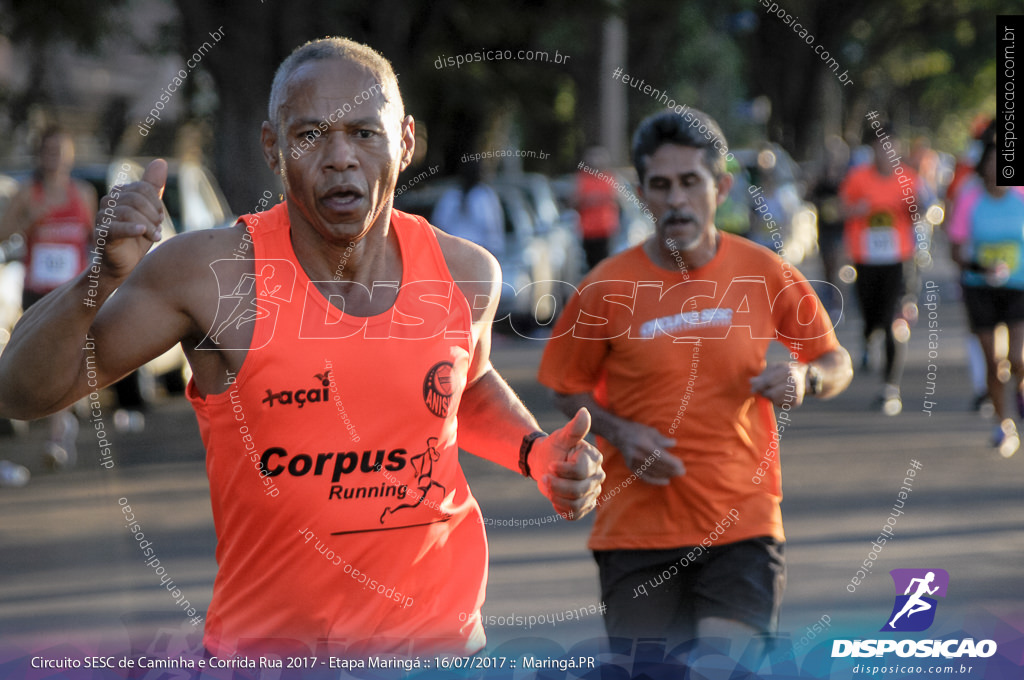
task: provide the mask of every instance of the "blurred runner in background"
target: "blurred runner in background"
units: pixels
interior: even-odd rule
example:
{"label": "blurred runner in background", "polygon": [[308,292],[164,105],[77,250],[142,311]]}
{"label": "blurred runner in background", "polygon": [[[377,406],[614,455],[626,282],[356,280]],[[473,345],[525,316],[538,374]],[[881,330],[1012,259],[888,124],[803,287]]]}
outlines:
{"label": "blurred runner in background", "polygon": [[908,164],[916,173],[919,181],[917,198],[919,202],[919,208],[923,211],[938,201],[940,185],[939,175],[941,167],[941,161],[939,155],[932,147],[929,138],[922,135],[914,138],[911,143],[908,158]]}
{"label": "blurred runner in background", "polygon": [[[769,249],[716,228],[715,215],[733,183],[724,158],[725,138],[714,119],[691,108],[692,124],[671,110],[643,120],[633,137],[632,154],[640,184],[639,193],[655,217],[655,234],[644,242],[604,261],[587,276],[559,319],[542,358],[538,380],[555,391],[558,407],[567,414],[585,406],[591,413],[607,476],[589,544],[598,565],[607,632],[613,637],[665,636],[675,643],[723,638],[736,642],[740,653],[755,636],[775,631],[785,583],[784,536],[781,512],[781,475],[778,457],[779,433],[772,405],[786,412],[801,405],[806,394],[828,399],[845,389],[853,375],[849,356],[837,341],[827,314],[803,276]],[[766,363],[766,354],[773,338],[788,347],[792,361]]]}
{"label": "blurred runner in background", "polygon": [[1024,417],[1024,396],[1021,392],[1024,381],[1024,268],[1021,257],[1024,246],[1024,188],[998,186],[995,128],[992,124],[983,135],[984,148],[976,170],[982,181],[964,185],[959,195],[949,230],[953,258],[961,268],[965,303],[972,332],[977,336],[984,353],[988,391],[997,419],[991,443],[1004,457],[1011,457],[1020,446],[1018,431],[1006,399],[1006,387],[1000,372],[1001,357],[996,353],[995,328],[1002,323],[1008,329],[1008,360],[1010,367],[1010,383],[1018,417]]}
{"label": "blurred runner in background", "polygon": [[906,344],[909,339],[909,324],[899,316],[901,300],[907,289],[908,270],[914,267],[914,245],[913,222],[910,206],[915,200],[917,177],[911,169],[900,162],[900,150],[891,128],[875,120],[865,132],[864,142],[872,148],[872,162],[853,168],[840,187],[846,218],[844,238],[848,253],[857,270],[856,290],[863,321],[863,346],[861,368],[869,367],[870,341],[876,331],[883,330],[885,342],[884,388],[876,402],[886,415],[894,416],[902,412],[900,385],[905,359]]}
{"label": "blurred runner in background", "polygon": [[[27,310],[44,296],[82,272],[88,264],[88,251],[92,241],[92,226],[97,207],[96,191],[88,183],[72,178],[70,173],[74,163],[74,144],[70,135],[60,127],[52,126],[45,129],[40,137],[37,149],[37,164],[32,177],[14,197],[8,210],[0,221],[0,242],[20,233],[27,243],[26,272],[22,300],[23,310]],[[67,408],[47,417],[50,433],[43,453],[47,466],[57,470],[73,466],[77,456],[75,442],[78,431],[78,422],[71,409]],[[27,481],[27,470],[15,478]]]}
{"label": "blurred runner in background", "polygon": [[[986,129],[991,123],[991,119],[986,117],[978,117],[971,123],[971,140],[964,152],[957,158],[952,179],[946,188],[944,229],[948,232],[949,226],[956,208],[956,202],[961,193],[961,188],[974,183],[980,183],[981,179],[976,170],[984,148],[984,144],[981,139]],[[986,417],[995,414],[988,393],[985,358],[979,341],[976,335],[968,333],[965,337],[970,377],[974,393],[970,408]]]}
{"label": "blurred runner in background", "polygon": [[584,157],[584,164],[588,167],[578,170],[576,177],[576,195],[575,204],[580,220],[580,229],[589,270],[609,255],[609,241],[619,228],[619,209],[616,191],[612,183],[605,174],[610,168],[610,156],[605,148],[597,146],[589,148]]}
{"label": "blurred runner in background", "polygon": [[843,213],[839,190],[849,166],[850,152],[848,145],[838,135],[831,135],[825,142],[825,155],[811,191],[810,197],[818,211],[818,229],[819,251],[823,266],[825,280],[832,285],[823,288],[823,303],[834,319],[841,308],[841,300],[838,299],[841,282],[838,273],[842,256],[843,226]]}

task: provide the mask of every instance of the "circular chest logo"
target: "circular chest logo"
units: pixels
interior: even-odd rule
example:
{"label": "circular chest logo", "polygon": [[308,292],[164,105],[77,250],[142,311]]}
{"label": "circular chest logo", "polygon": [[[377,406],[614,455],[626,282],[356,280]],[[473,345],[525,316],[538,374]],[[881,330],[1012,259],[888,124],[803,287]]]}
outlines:
{"label": "circular chest logo", "polygon": [[447,417],[453,389],[452,374],[454,367],[451,362],[443,361],[436,364],[427,372],[423,385],[423,399],[429,411],[436,416],[443,418]]}

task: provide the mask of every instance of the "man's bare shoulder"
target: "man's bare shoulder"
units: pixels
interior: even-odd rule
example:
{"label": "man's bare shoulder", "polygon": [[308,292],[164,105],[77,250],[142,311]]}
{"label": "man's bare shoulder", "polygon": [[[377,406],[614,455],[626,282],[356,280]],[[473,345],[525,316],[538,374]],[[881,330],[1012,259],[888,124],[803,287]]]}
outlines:
{"label": "man's bare shoulder", "polygon": [[[453,279],[470,302],[474,312],[474,322],[484,318],[484,312],[488,309],[495,310],[500,293],[502,278],[501,268],[495,257],[484,248],[467,240],[450,235],[433,226],[441,251]],[[489,305],[479,305],[475,302],[482,297],[490,299]]]}
{"label": "man's bare shoulder", "polygon": [[461,238],[450,235],[433,226],[439,245],[453,279],[459,282],[487,282],[491,284],[501,284],[501,269],[495,257],[483,247]]}
{"label": "man's bare shoulder", "polygon": [[251,240],[243,237],[246,233],[243,225],[185,232],[164,240],[147,255],[146,259],[158,256],[166,262],[172,262],[187,266],[207,266],[214,261],[227,258],[253,259]]}
{"label": "man's bare shoulder", "polygon": [[162,287],[169,286],[177,290],[194,292],[197,286],[205,286],[215,282],[213,275],[215,262],[227,260],[229,265],[237,262],[238,271],[252,271],[253,254],[250,241],[244,240],[245,230],[241,225],[232,227],[186,232],[165,240],[151,250],[143,259],[132,276],[148,287]]}
{"label": "man's bare shoulder", "polygon": [[125,292],[135,301],[149,300],[158,301],[167,310],[176,310],[192,319],[190,334],[204,335],[215,321],[220,299],[225,290],[229,292],[247,278],[251,278],[255,267],[251,246],[245,251],[247,257],[240,255],[245,231],[241,226],[189,232],[175,235],[151,250],[142,260],[122,286],[119,292]]}

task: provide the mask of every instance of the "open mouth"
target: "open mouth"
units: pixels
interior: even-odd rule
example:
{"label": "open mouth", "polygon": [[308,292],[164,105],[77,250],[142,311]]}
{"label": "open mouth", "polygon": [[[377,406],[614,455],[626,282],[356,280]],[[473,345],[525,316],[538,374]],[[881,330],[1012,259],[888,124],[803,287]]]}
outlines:
{"label": "open mouth", "polygon": [[346,212],[350,211],[356,207],[362,199],[365,194],[353,185],[344,184],[333,187],[321,195],[320,202],[324,207],[333,212]]}

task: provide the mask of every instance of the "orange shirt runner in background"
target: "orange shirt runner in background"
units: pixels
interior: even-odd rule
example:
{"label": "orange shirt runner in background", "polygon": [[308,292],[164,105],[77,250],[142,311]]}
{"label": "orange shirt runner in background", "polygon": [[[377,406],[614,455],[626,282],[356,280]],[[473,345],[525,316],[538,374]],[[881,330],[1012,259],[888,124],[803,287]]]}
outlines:
{"label": "orange shirt runner in background", "polygon": [[[775,415],[770,400],[752,393],[749,382],[764,369],[768,344],[777,336],[800,361],[810,361],[839,346],[828,317],[804,277],[767,249],[723,232],[718,251],[707,265],[684,273],[665,270],[653,264],[640,245],[602,263],[583,282],[558,321],[540,364],[539,381],[560,393],[594,393],[598,402],[617,416],[649,426],[678,442],[672,450],[661,454],[680,456],[686,467],[685,475],[674,477],[668,486],[652,486],[638,480],[615,448],[601,437],[598,441],[607,475],[588,547],[594,550],[675,548],[699,545],[713,533],[716,546],[765,535],[784,541],[780,507],[782,497]],[[719,535],[715,526],[730,516],[739,520]]]}
{"label": "orange shirt runner in background", "polygon": [[584,239],[607,238],[614,234],[619,224],[619,213],[615,188],[607,179],[581,170],[577,175],[577,184],[578,210],[582,235]]}
{"label": "orange shirt runner in background", "polygon": [[[220,657],[236,650],[349,654],[376,653],[421,654],[438,651],[473,655],[486,644],[479,614],[484,598],[488,558],[482,517],[458,461],[456,416],[471,360],[471,309],[450,274],[431,227],[421,218],[394,211],[391,222],[402,252],[402,286],[391,310],[369,318],[346,316],[307,278],[292,249],[286,203],[243,219],[252,229],[256,261],[252,280],[221,280],[221,304],[232,314],[225,323],[255,323],[253,339],[238,375],[226,375],[227,391],[203,397],[191,382],[188,389],[206,449],[219,566],[205,628],[205,646]],[[256,307],[248,303],[253,288],[259,292]]]}
{"label": "orange shirt runner in background", "polygon": [[[846,206],[854,207],[865,201],[870,208],[868,214],[848,218],[845,225],[844,240],[851,259],[858,264],[893,264],[907,260],[912,256],[914,249],[913,219],[910,207],[914,200],[918,179],[911,169],[905,167],[900,174],[881,175],[871,163],[854,168],[840,186],[840,196]],[[916,209],[924,208],[915,204]]]}

